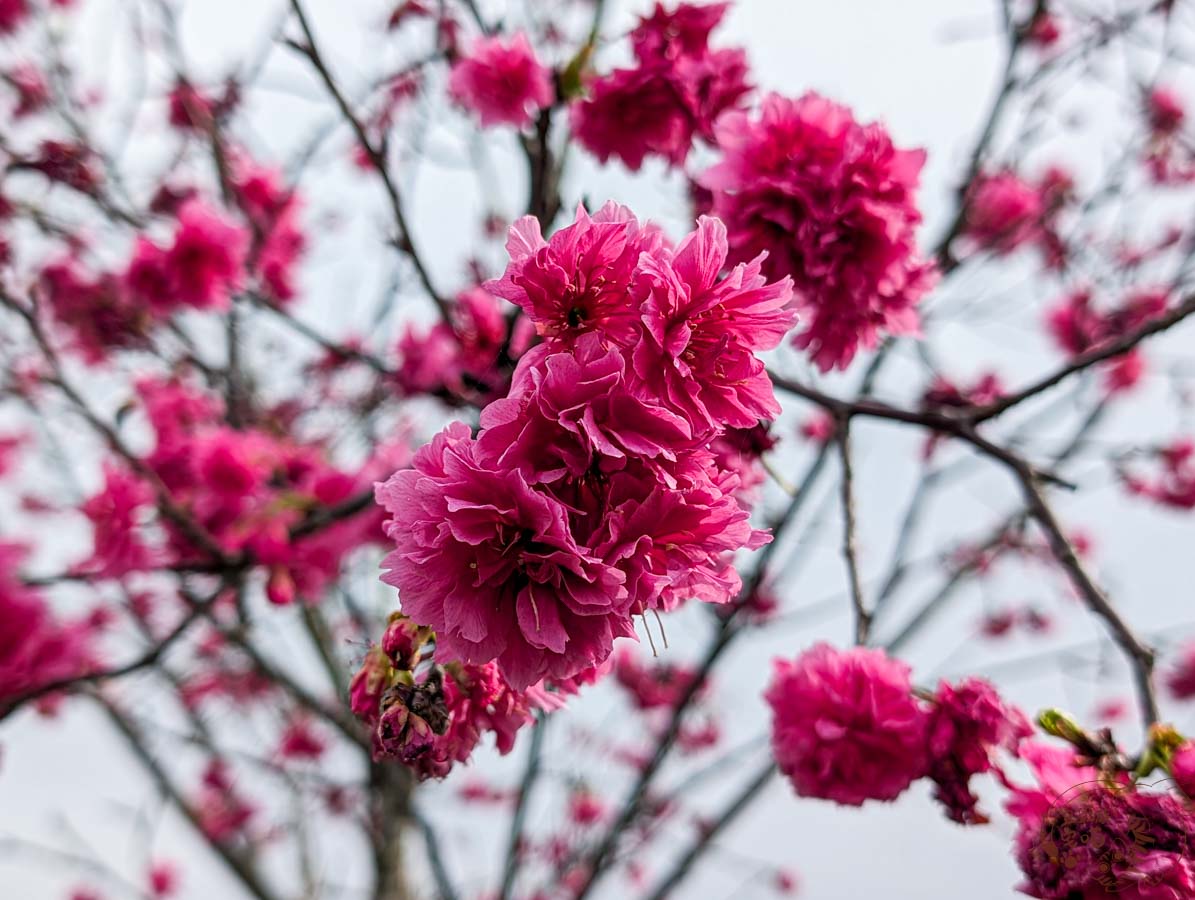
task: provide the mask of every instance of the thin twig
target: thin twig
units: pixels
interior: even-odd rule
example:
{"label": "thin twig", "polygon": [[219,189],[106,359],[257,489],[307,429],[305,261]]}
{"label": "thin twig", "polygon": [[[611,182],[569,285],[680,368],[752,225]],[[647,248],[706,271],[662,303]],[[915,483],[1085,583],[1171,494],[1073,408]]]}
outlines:
{"label": "thin twig", "polygon": [[850,419],[844,417],[839,423],[835,437],[841,464],[840,493],[843,521],[842,552],[845,560],[855,619],[855,642],[861,646],[867,642],[870,630],[871,614],[866,607],[859,573],[857,555],[857,528],[850,440]]}

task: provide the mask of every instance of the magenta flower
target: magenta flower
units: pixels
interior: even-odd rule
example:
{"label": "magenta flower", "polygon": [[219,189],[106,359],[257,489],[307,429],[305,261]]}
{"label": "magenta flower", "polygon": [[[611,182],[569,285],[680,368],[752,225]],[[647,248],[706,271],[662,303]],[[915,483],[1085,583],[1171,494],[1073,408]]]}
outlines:
{"label": "magenta flower", "polygon": [[508,39],[499,36],[478,38],[467,53],[454,63],[449,80],[449,93],[461,106],[476,113],[483,127],[504,124],[522,127],[530,123],[538,111],[552,104],[554,96],[551,72],[540,63],[526,35],[521,32]]}
{"label": "magenta flower", "polygon": [[1102,900],[1111,896],[1133,898],[1137,900],[1177,900],[1193,895],[1195,884],[1195,812],[1171,794],[1153,794],[1095,781],[1074,786],[1051,805],[1035,828],[1026,829],[1018,839],[1018,861],[1026,878],[1018,889],[1029,896],[1049,900]]}
{"label": "magenta flower", "polygon": [[1043,234],[1043,225],[1047,212],[1046,200],[1040,188],[1025,181],[1012,170],[979,176],[973,184],[967,198],[965,231],[979,246],[999,254],[1007,254],[1025,244],[1040,240]]}
{"label": "magenta flower", "polygon": [[740,484],[735,473],[716,470],[711,453],[688,455],[683,464],[672,468],[672,483],[661,483],[656,472],[632,467],[611,476],[602,503],[608,511],[598,532],[589,539],[597,554],[625,573],[633,613],[643,613],[646,609],[672,610],[690,599],[711,603],[727,603],[740,593],[741,581],[733,563],[733,553],[740,548],[756,549],[771,540],[769,534],[751,528],[749,514],[735,498]]}
{"label": "magenta flower", "polygon": [[248,248],[248,236],[245,231],[199,201],[187,201],[179,211],[179,225],[166,256],[166,264],[176,301],[179,305],[203,309],[226,309],[233,292],[240,288],[243,277],[242,268]]}
{"label": "magenta flower", "polygon": [[1145,100],[1146,114],[1151,131],[1157,136],[1169,136],[1180,130],[1186,118],[1185,106],[1181,98],[1173,89],[1166,86],[1155,86],[1147,95]]}
{"label": "magenta flower", "polygon": [[756,352],[776,347],[794,322],[791,278],[769,283],[762,274],[762,256],[735,267],[726,278],[718,280],[727,260],[728,248],[725,226],[715,218],[701,217],[697,230],[685,238],[673,253],[663,252],[640,260],[647,297],[644,306],[644,339],[634,348],[634,369],[649,393],[681,412],[690,422],[696,435],[720,426],[747,428],[779,414],[771,383]]}
{"label": "magenta flower", "polygon": [[674,166],[682,165],[692,147],[693,133],[690,117],[671,79],[653,69],[616,69],[607,76],[591,81],[587,98],[571,107],[571,124],[579,143],[603,163],[618,157],[629,169],[638,170],[648,156],[659,156]]}
{"label": "magenta flower", "polygon": [[43,685],[72,676],[91,662],[85,643],[87,635],[86,623],[66,626],[56,621],[39,593],[22,585],[17,576],[17,567],[27,553],[23,547],[9,543],[0,543],[0,709],[4,700]]}
{"label": "magenta flower", "polygon": [[0,35],[6,35],[15,32],[29,15],[30,9],[27,0],[0,0]]}
{"label": "magenta flower", "polygon": [[969,783],[972,776],[992,771],[994,764],[993,757],[998,750],[1014,754],[1020,742],[1033,734],[1032,726],[1022,712],[1005,704],[992,685],[978,678],[968,678],[954,686],[942,681],[936,696],[929,729],[930,776],[936,783],[935,798],[942,803],[951,819],[962,824],[979,824],[989,821],[977,808],[978,798],[972,793]]}
{"label": "magenta flower", "polygon": [[135,571],[149,569],[154,561],[154,554],[146,544],[139,526],[139,516],[153,502],[153,493],[146,483],[124,469],[109,463],[104,466],[105,485],[103,489],[85,502],[80,510],[91,521],[93,528],[93,552],[90,558],[80,566],[80,571],[96,574],[105,577],[119,577]]}
{"label": "magenta flower", "polygon": [[160,860],[154,862],[150,867],[147,874],[148,887],[151,895],[156,898],[167,898],[177,894],[181,880],[181,876],[177,867],[171,862]]}
{"label": "magenta flower", "polygon": [[[1180,650],[1178,660],[1167,676],[1166,683],[1171,695],[1177,700],[1189,700],[1195,697],[1195,643],[1189,643]],[[1195,498],[1195,486],[1191,490],[1191,496]],[[1195,506],[1194,498],[1190,505]]]}
{"label": "magenta flower", "polygon": [[632,459],[675,461],[679,452],[693,446],[691,427],[684,418],[632,393],[626,377],[624,356],[615,348],[604,348],[598,335],[590,332],[578,340],[572,353],[554,353],[543,358],[539,366],[524,369],[523,383],[510,397],[493,402],[482,412],[479,453],[497,468],[518,470],[530,483],[549,482],[563,477],[580,478],[591,472],[609,473],[621,469]]}
{"label": "magenta flower", "polygon": [[1195,741],[1187,741],[1174,752],[1170,762],[1170,772],[1180,790],[1190,799],[1195,800]]}
{"label": "magenta flower", "polygon": [[378,501],[393,516],[385,530],[397,546],[382,564],[388,569],[382,580],[399,588],[402,611],[416,622],[435,629],[438,660],[482,664],[496,659],[506,680],[515,690],[523,690],[545,677],[566,678],[609,657],[615,636],[632,636],[624,574],[578,545],[570,531],[568,508],[550,496],[535,491],[518,472],[487,469],[477,460],[477,446],[465,425],[455,422],[417,453],[413,469],[401,471],[376,488]]}
{"label": "magenta flower", "polygon": [[916,305],[937,280],[932,265],[920,257],[914,235],[921,218],[915,196],[925,151],[897,150],[880,124],[860,125],[847,108],[812,93],[793,101],[774,94],[765,98],[757,118],[738,112],[725,115],[715,131],[723,160],[700,176],[699,183],[712,192],[712,212],[727,223],[731,262],[743,262],[766,252],[761,271],[771,280],[791,275],[800,307],[810,314],[806,328],[796,336],[797,346],[808,348],[820,369],[846,368],[860,346],[873,349],[881,333],[915,334],[919,327]]}
{"label": "magenta flower", "polygon": [[650,16],[643,18],[629,37],[637,60],[635,67],[618,69],[590,81],[587,97],[571,106],[571,123],[578,141],[603,162],[617,156],[629,169],[638,170],[648,156],[659,156],[675,167],[684,162],[697,136],[713,141],[715,121],[726,111],[737,107],[750,88],[746,57],[741,49],[709,49],[709,34],[720,22],[730,4],[720,3],[701,6],[683,3],[669,12],[659,3]]}
{"label": "magenta flower", "polygon": [[913,695],[909,667],[876,650],[858,648],[841,651],[821,642],[793,661],[776,660],[773,679],[764,697],[773,711],[772,744],[777,764],[799,795],[832,800],[840,804],[858,806],[868,800],[893,801],[915,780],[926,774],[926,743],[929,715]]}
{"label": "magenta flower", "polygon": [[632,291],[636,267],[642,253],[654,253],[662,240],[655,230],[641,227],[629,209],[610,202],[592,217],[579,205],[574,223],[555,232],[549,240],[543,240],[538,220],[528,215],[512,226],[507,244],[510,261],[502,278],[485,285],[490,292],[520,306],[534,323],[540,335],[568,344],[591,330],[622,346],[629,346],[637,336],[640,311]]}

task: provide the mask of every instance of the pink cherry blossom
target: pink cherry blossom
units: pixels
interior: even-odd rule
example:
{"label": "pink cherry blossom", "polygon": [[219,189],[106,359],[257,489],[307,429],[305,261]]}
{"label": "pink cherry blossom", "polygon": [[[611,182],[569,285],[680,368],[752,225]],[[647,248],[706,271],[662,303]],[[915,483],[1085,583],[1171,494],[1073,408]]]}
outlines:
{"label": "pink cherry blossom", "polygon": [[795,343],[810,350],[814,362],[823,370],[846,367],[860,347],[874,348],[881,333],[914,334],[920,327],[915,306],[936,281],[933,266],[919,256],[914,235],[921,218],[914,199],[925,152],[897,150],[881,125],[859,125],[848,109],[811,92],[794,101],[775,94],[767,96],[757,117],[738,112],[725,115],[716,129],[722,160],[698,179],[713,195],[712,211],[727,224],[731,262],[743,262],[766,252],[760,271],[770,279],[792,276],[799,307],[809,315]]}
{"label": "pink cherry blossom", "polygon": [[577,544],[570,530],[568,508],[552,497],[534,490],[519,473],[485,468],[477,459],[477,446],[465,425],[456,422],[417,453],[413,469],[399,472],[377,488],[378,502],[394,517],[385,528],[397,548],[385,559],[385,581],[399,588],[403,613],[436,630],[438,659],[480,664],[496,659],[507,681],[519,691],[548,676],[566,678],[603,661],[610,654],[614,637],[631,635],[625,575]]}
{"label": "pink cherry blossom", "polygon": [[716,120],[726,111],[736,108],[750,90],[745,54],[739,49],[711,49],[708,45],[709,35],[725,15],[728,3],[701,5],[682,3],[668,11],[658,2],[650,16],[643,18],[629,36],[637,61],[633,67],[616,69],[606,75],[589,80],[587,97],[572,105],[571,122],[578,141],[603,162],[617,157],[629,168],[638,170],[648,156],[658,156],[677,167],[687,158],[697,136],[712,142]]}
{"label": "pink cherry blossom", "polygon": [[27,0],[0,0],[0,36],[14,33],[26,19],[31,11]]}
{"label": "pink cherry blossom", "polygon": [[977,808],[978,799],[970,787],[971,777],[991,771],[995,764],[993,757],[1000,750],[1014,755],[1020,742],[1034,733],[1026,716],[1015,708],[1007,706],[992,686],[981,679],[968,678],[955,685],[942,682],[934,698],[935,705],[929,729],[930,775],[936,785],[935,798],[945,806],[949,818],[964,824],[979,824],[989,820]]}
{"label": "pink cherry blossom", "polygon": [[800,796],[828,799],[844,805],[858,806],[869,800],[892,801],[927,771],[926,740],[931,717],[913,695],[909,668],[880,651],[860,648],[841,651],[820,642],[793,661],[777,660],[765,697],[773,713],[772,744],[777,764]]}
{"label": "pink cherry blossom", "polygon": [[768,377],[756,353],[776,347],[794,323],[791,278],[768,282],[762,271],[767,259],[760,257],[735,266],[725,278],[719,278],[729,255],[726,230],[719,220],[702,216],[696,229],[673,251],[641,259],[642,283],[647,291],[643,315],[645,338],[634,349],[635,372],[652,393],[683,413],[698,434],[720,426],[747,428],[780,412]]}
{"label": "pink cherry blossom", "polygon": [[551,105],[554,93],[550,71],[540,63],[526,35],[520,32],[508,39],[499,36],[478,38],[464,55],[454,63],[449,80],[449,91],[457,103],[477,114],[483,127],[507,123],[519,127],[527,125],[539,110]]}
{"label": "pink cherry blossom", "polygon": [[626,347],[637,337],[640,313],[634,291],[634,279],[641,254],[656,252],[662,240],[657,232],[640,226],[630,210],[610,202],[592,217],[580,206],[574,223],[555,232],[546,242],[535,217],[525,217],[512,226],[507,244],[510,261],[502,278],[485,285],[490,292],[523,308],[541,336],[568,343],[593,330],[609,340]]}
{"label": "pink cherry blossom", "polygon": [[1170,772],[1180,790],[1191,800],[1195,800],[1195,741],[1187,741],[1175,750],[1170,762]]}

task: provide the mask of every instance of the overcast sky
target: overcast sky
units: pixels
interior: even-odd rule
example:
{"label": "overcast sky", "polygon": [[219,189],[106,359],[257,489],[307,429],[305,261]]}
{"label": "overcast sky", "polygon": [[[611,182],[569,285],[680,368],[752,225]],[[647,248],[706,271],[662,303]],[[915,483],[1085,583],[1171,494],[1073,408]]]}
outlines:
{"label": "overcast sky", "polygon": [[[853,106],[860,119],[883,118],[898,144],[929,149],[923,192],[927,240],[943,225],[956,175],[990,102],[1001,64],[995,3],[988,0],[740,0],[720,37],[747,46],[760,85],[792,95],[814,89]],[[756,858],[781,862],[800,874],[806,897],[828,900],[878,896],[906,900],[1010,898],[1018,876],[1009,852],[1013,826],[1001,818],[986,828],[963,829],[946,821],[920,785],[895,804],[850,811],[796,797],[778,781],[677,895],[698,900],[771,895],[760,883],[743,884]],[[92,711],[80,709],[51,724],[26,716],[0,730],[0,831],[87,849],[135,872],[147,850],[184,861],[187,900],[240,896],[172,816],[162,816],[121,750]],[[1181,626],[1190,617],[1190,522],[1130,505],[1096,476],[1091,494],[1062,506],[1068,519],[1091,528],[1116,598],[1140,623]],[[389,273],[375,236],[380,218],[368,182],[345,167],[330,168],[322,195],[310,198],[311,218],[327,231],[305,274],[312,298],[301,313],[332,331],[342,322],[361,329]],[[461,223],[475,221],[481,208],[477,183],[453,163],[468,156],[459,121],[430,132],[427,152],[417,168],[399,173],[408,188],[416,236],[441,284],[460,283],[462,269]],[[920,437],[883,427],[860,427],[857,437],[864,572],[879,572],[915,476]],[[841,610],[808,627],[784,627],[733,652],[717,688],[730,707],[731,744],[761,735],[766,723],[760,695],[771,655],[794,655],[818,637],[846,643],[850,622],[845,599]],[[262,0],[193,0],[183,20],[186,47],[200,72],[210,74],[266,30],[279,4]],[[257,147],[285,154],[327,110],[295,62],[278,59],[251,114]],[[1050,364],[1044,345],[1023,322],[950,332],[941,354],[964,375],[993,364],[1015,383]],[[639,177],[582,163],[566,185],[566,201],[617,199],[677,230],[684,227],[681,186],[653,166]],[[909,649],[919,675],[995,667],[1002,654],[967,642],[985,598],[976,590],[959,595],[958,608]],[[362,78],[380,70],[376,34],[361,40],[355,24],[377,5],[363,0],[307,0],[317,26],[345,78]],[[1069,672],[1042,668],[1001,674],[1003,687],[1033,710],[1048,698],[1084,713],[1100,697],[1127,695],[1127,688],[1094,684],[1089,668]],[[930,532],[941,541],[982,530],[1015,501],[1012,484],[995,475],[976,479],[937,508]],[[89,18],[80,60],[88,71],[105,72],[110,91],[127,83],[130,47],[115,38],[125,4],[116,0],[83,0]],[[788,610],[817,602],[844,588],[832,515],[819,526],[827,532],[798,578],[782,584]],[[463,823],[448,786],[425,794],[429,808],[443,810],[449,857],[478,880],[495,869],[478,866],[502,831],[495,827],[479,847],[464,842],[476,834],[476,819]],[[55,900],[76,880],[60,866],[36,869],[0,854],[0,899]],[[1163,435],[1170,418],[1163,386],[1150,385],[1114,427]],[[1052,582],[1000,582],[999,601],[1036,600],[1060,610],[1069,602]],[[523,174],[499,147],[495,155],[506,212],[517,208]],[[673,652],[695,653],[703,624],[691,615],[668,623]],[[578,703],[577,716],[605,717],[618,732],[618,707],[607,692]],[[1097,639],[1099,627],[1082,619],[1054,636],[1060,646]],[[509,777],[524,752],[521,745],[511,760],[478,764],[497,778]],[[801,450],[791,446],[777,460],[784,471],[797,472]],[[794,408],[779,425],[786,438],[808,411]],[[1124,686],[1123,672],[1109,654],[1106,677]],[[345,856],[343,880],[360,885],[351,856]],[[625,22],[634,4],[611,2],[618,19]],[[605,897],[627,896],[625,887],[611,879]],[[1169,341],[1158,352],[1175,356],[1184,345]],[[740,780],[756,762],[752,756],[731,777]],[[1038,644],[1004,654],[1011,657],[1049,645]]]}

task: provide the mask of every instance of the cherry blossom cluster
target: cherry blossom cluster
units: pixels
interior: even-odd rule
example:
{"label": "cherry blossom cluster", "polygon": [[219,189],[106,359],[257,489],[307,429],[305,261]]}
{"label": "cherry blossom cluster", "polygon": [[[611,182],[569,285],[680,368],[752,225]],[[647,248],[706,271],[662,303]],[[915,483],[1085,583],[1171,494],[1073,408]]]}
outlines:
{"label": "cherry blossom cluster", "polygon": [[1195,510],[1195,441],[1188,437],[1181,437],[1173,440],[1168,444],[1151,452],[1153,473],[1147,474],[1127,468],[1121,475],[1125,486],[1132,494],[1147,498],[1161,505],[1178,510]]}
{"label": "cherry blossom cluster", "polygon": [[793,277],[798,305],[809,315],[795,338],[796,345],[807,349],[819,369],[846,368],[860,348],[874,349],[881,334],[918,334],[917,304],[937,281],[935,265],[920,256],[914,235],[922,217],[915,202],[925,151],[897,149],[881,124],[860,125],[846,107],[811,92],[795,100],[772,94],[764,98],[757,114],[740,111],[725,114],[718,122],[715,140],[723,158],[697,179],[707,193],[710,211],[726,222],[732,263],[744,261],[766,252],[763,271],[769,278]]}
{"label": "cherry blossom cluster", "polygon": [[603,162],[615,157],[631,169],[639,169],[648,157],[659,157],[675,167],[684,163],[697,138],[716,143],[715,124],[725,112],[738,108],[751,90],[746,54],[739,48],[711,48],[710,35],[727,13],[730,3],[694,4],[683,3],[670,10],[658,2],[650,15],[643,18],[629,36],[635,65],[590,78],[584,86],[586,95],[571,107],[571,123],[579,143]]}
{"label": "cherry blossom cluster", "polygon": [[[1125,890],[1146,900],[1173,900],[1195,889],[1195,745],[1166,726],[1155,726],[1150,746],[1151,763],[1137,763],[1142,776],[1161,767],[1177,791],[1152,790],[1123,771],[1123,752],[1112,742],[1110,730],[1091,736],[1063,714],[1048,710],[1039,720],[1046,731],[1071,743],[1069,748],[1033,741],[1034,730],[1022,712],[1004,702],[989,683],[975,677],[941,685],[933,694],[914,688],[909,667],[878,650],[859,648],[843,651],[819,643],[792,661],[778,660],[766,698],[773,711],[772,741],[777,764],[799,795],[855,806],[871,801],[893,801],[921,777],[934,781],[934,796],[951,820],[970,825],[987,823],[971,785],[972,777],[990,772],[1008,793],[1006,809],[1018,822],[1015,853],[1025,876],[1022,893],[1051,900],[1095,900]],[[1009,762],[1025,764],[1036,779],[1030,787],[1016,784]]]}
{"label": "cherry blossom cluster", "polygon": [[[434,632],[436,662],[476,668],[495,663],[503,681],[516,691],[573,678],[606,662],[617,637],[634,637],[632,617],[668,611],[690,599],[726,604],[741,587],[732,562],[736,550],[761,546],[767,535],[750,527],[738,470],[724,466],[711,444],[729,428],[748,429],[779,411],[758,352],[776,346],[793,322],[790,281],[768,282],[761,273],[761,258],[735,266],[723,277],[728,249],[721,223],[707,217],[675,247],[654,227],[641,225],[628,210],[611,204],[592,216],[580,209],[575,222],[545,240],[533,218],[511,228],[507,273],[487,289],[521,307],[542,340],[520,360],[509,395],[484,407],[477,436],[461,422],[450,426],[416,454],[413,465],[377,487],[378,502],[393,516],[385,527],[396,548],[386,559],[384,580],[398,588],[403,614]],[[434,679],[407,686],[414,695],[394,701],[404,708],[424,693],[442,690]]]}
{"label": "cherry blossom cluster", "polygon": [[[1130,333],[1166,311],[1170,298],[1166,290],[1141,290],[1128,295],[1118,305],[1100,308],[1092,291],[1082,289],[1070,293],[1049,310],[1047,320],[1050,333],[1061,350],[1072,356],[1076,356]],[[1112,358],[1102,365],[1106,392],[1110,394],[1122,393],[1136,386],[1145,373],[1145,357],[1138,347]]]}
{"label": "cherry blossom cluster", "polygon": [[[135,466],[115,462],[106,468],[104,486],[82,506],[94,529],[92,555],[78,565],[78,571],[102,578],[118,578],[132,572],[204,562],[211,555],[201,536],[230,558],[246,558],[267,571],[267,597],[276,604],[288,604],[298,596],[313,602],[339,573],[341,560],[356,548],[379,539],[377,515],[352,515],[308,533],[303,529],[309,513],[337,506],[360,495],[377,476],[409,458],[405,444],[385,444],[355,472],[337,467],[318,443],[305,443],[260,427],[230,427],[221,399],[181,380],[146,378],[137,383],[140,404],[155,438],[153,448]],[[142,527],[142,519],[158,504],[153,485],[158,485],[187,516],[183,522],[162,514],[156,530]],[[285,417],[286,409],[277,409],[275,415]]]}
{"label": "cherry blossom cluster", "polygon": [[[91,666],[93,654],[92,639],[105,623],[102,614],[72,621],[61,621],[54,614],[39,591],[23,584],[18,576],[19,568],[27,552],[25,547],[9,543],[0,543],[0,705],[25,693],[77,675]],[[40,710],[46,713],[53,713],[56,703],[53,695],[42,699]]]}
{"label": "cherry blossom cluster", "polygon": [[114,350],[147,349],[152,331],[183,310],[223,311],[229,308],[233,294],[250,287],[271,303],[284,303],[295,297],[295,268],[302,255],[306,240],[298,224],[299,203],[293,194],[284,189],[279,173],[241,160],[231,180],[240,220],[200,199],[194,189],[160,190],[150,208],[163,219],[170,238],[162,243],[142,233],[136,241],[127,264],[120,271],[89,272],[74,251],[44,265],[40,275],[40,287],[50,313],[84,358],[98,365]]}
{"label": "cherry blossom cluster", "polygon": [[1187,743],[1178,748],[1169,764],[1185,797],[1135,786],[1124,776],[1108,776],[1072,749],[1029,742],[1022,749],[1022,756],[1036,779],[1029,787],[1009,783],[1008,812],[1018,820],[1015,854],[1026,878],[1018,888],[1028,896],[1053,900],[1091,900],[1121,894],[1148,900],[1168,900],[1195,893],[1195,808],[1191,804],[1190,760],[1195,744]]}
{"label": "cherry blossom cluster", "polygon": [[772,741],[777,764],[799,794],[856,806],[870,800],[894,801],[916,780],[927,777],[935,783],[935,795],[953,820],[970,825],[987,821],[969,784],[972,777],[995,770],[998,751],[1015,754],[1020,742],[1034,733],[1024,714],[1003,702],[989,683],[972,677],[954,685],[943,682],[935,694],[922,697],[914,688],[909,667],[878,650],[862,649],[839,651],[822,642],[792,661],[777,660],[772,681],[765,696],[773,712]]}
{"label": "cherry blossom cluster", "polygon": [[1046,265],[1052,268],[1062,268],[1067,258],[1067,248],[1060,235],[1058,220],[1073,198],[1074,183],[1070,174],[1059,166],[1049,167],[1038,179],[1030,181],[1010,170],[982,173],[972,184],[966,199],[964,233],[977,247],[999,255],[1008,255],[1024,246],[1037,247]]}

